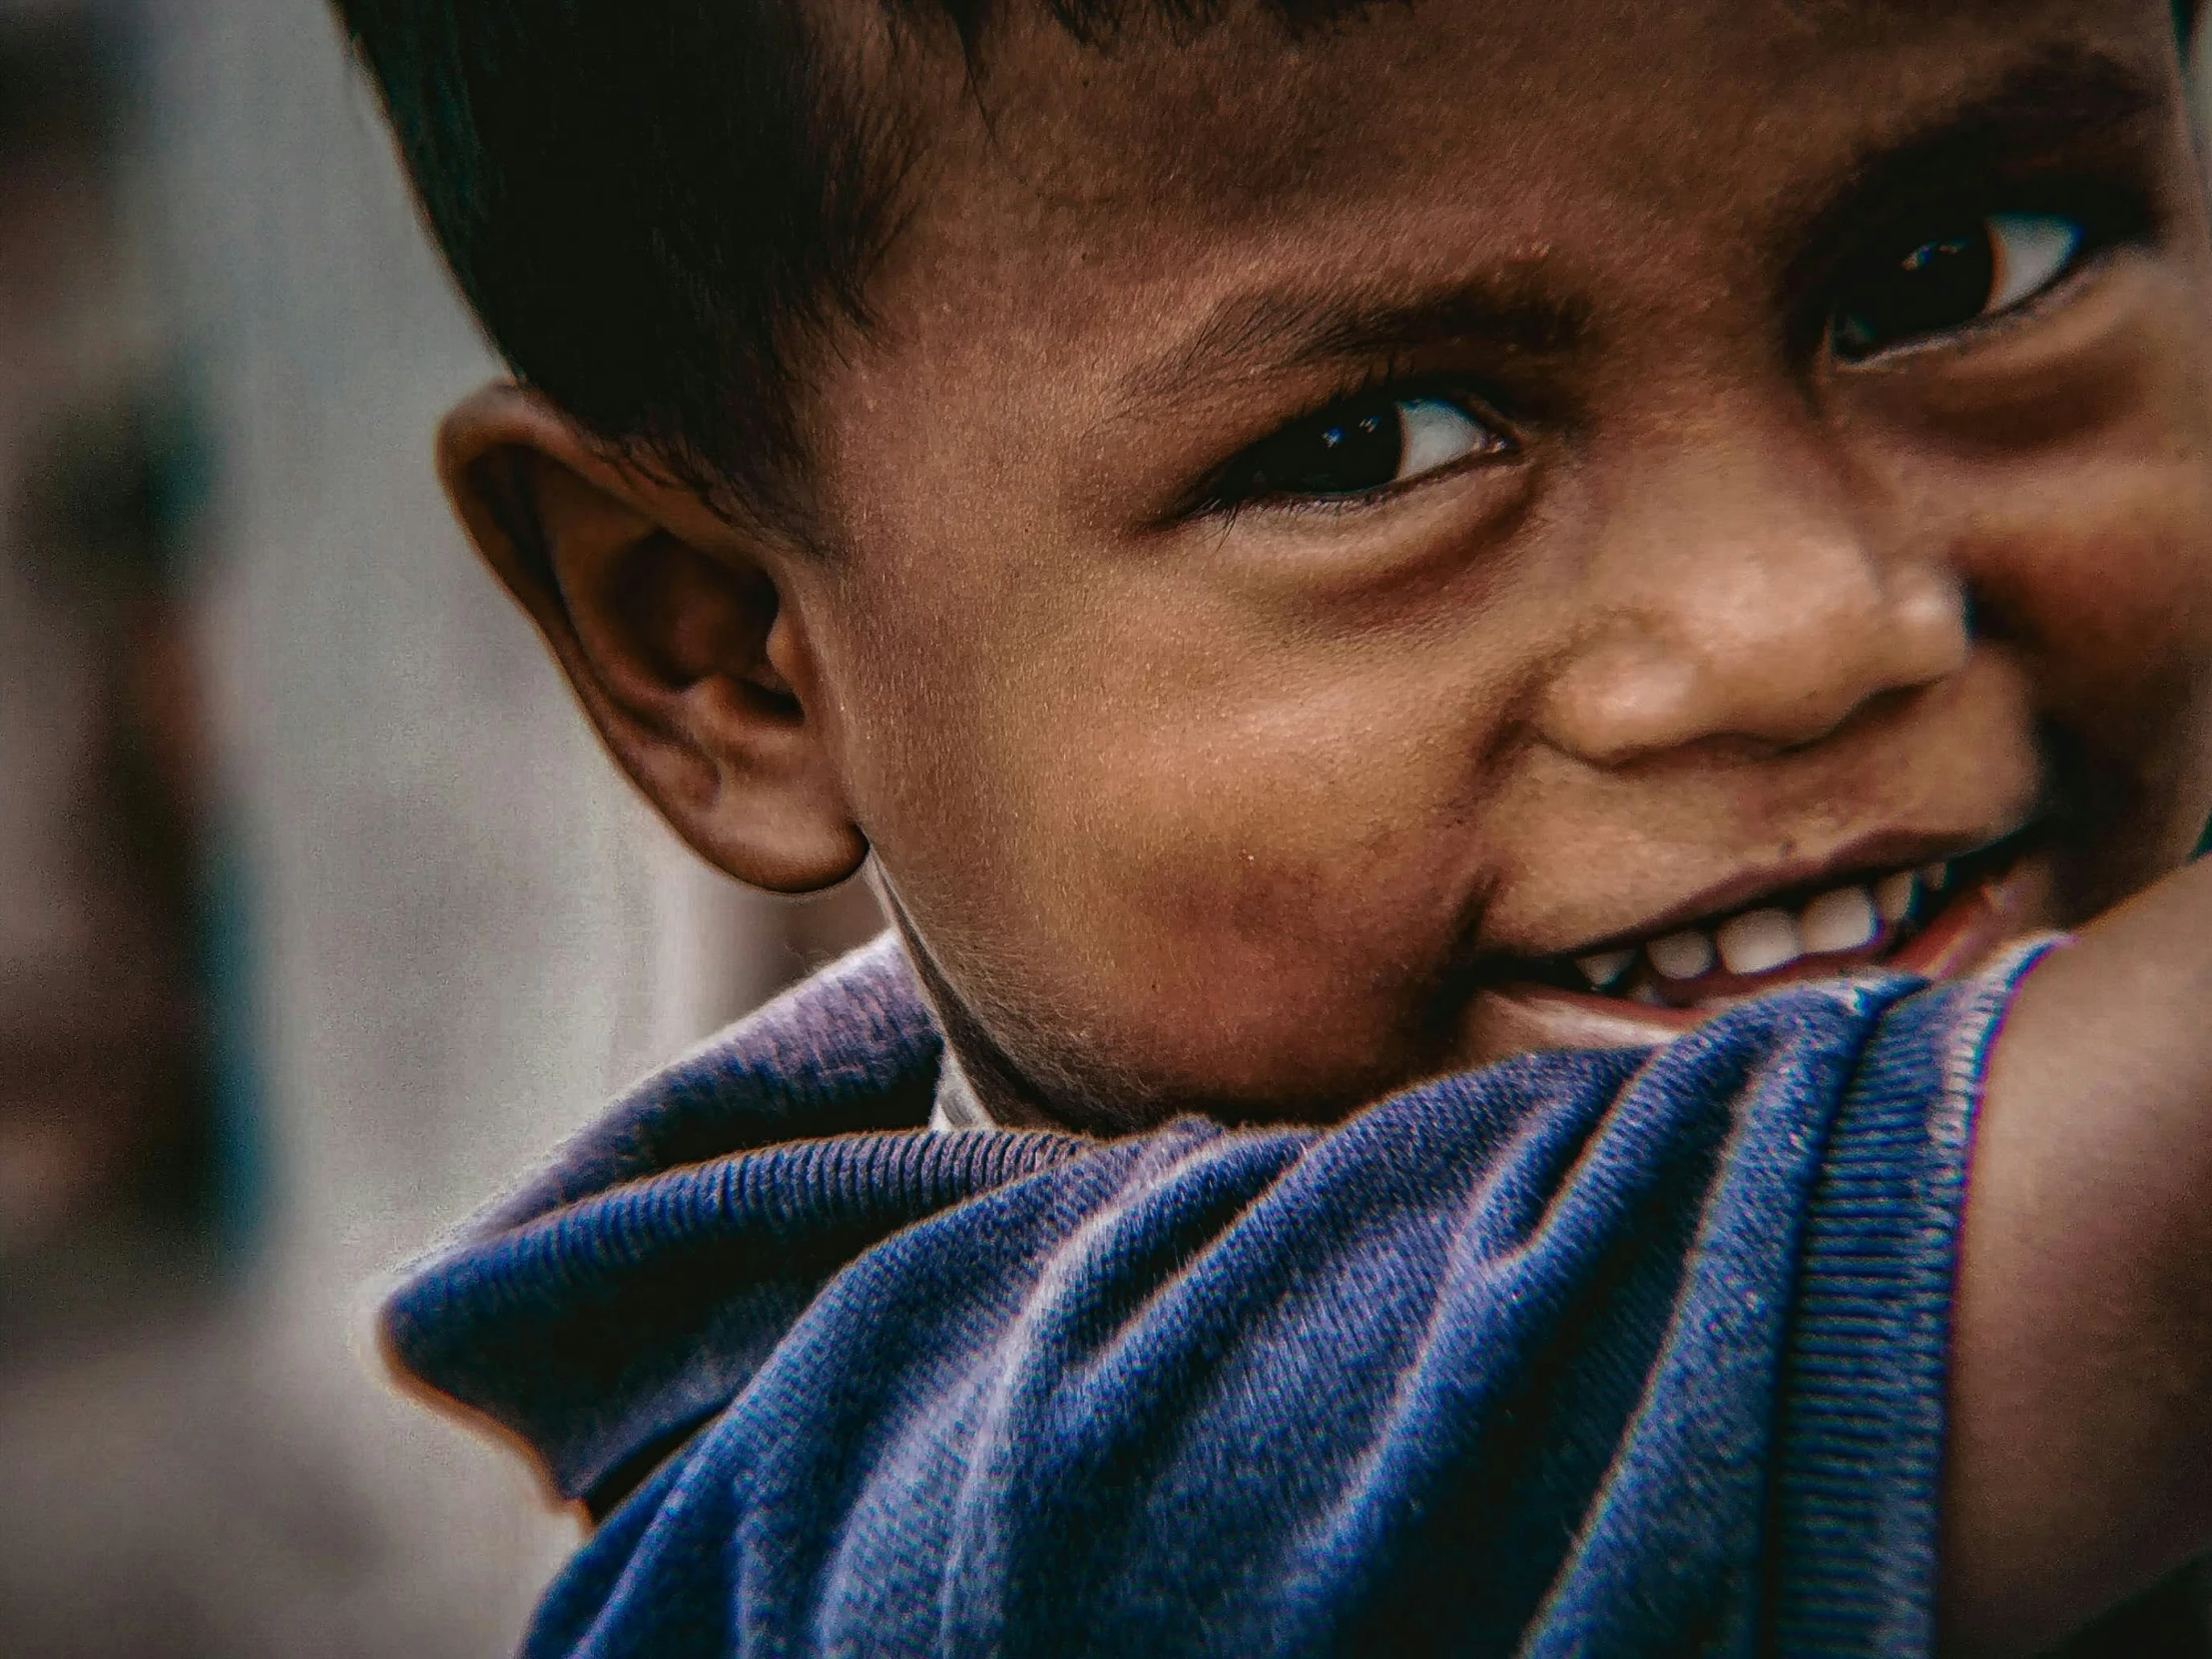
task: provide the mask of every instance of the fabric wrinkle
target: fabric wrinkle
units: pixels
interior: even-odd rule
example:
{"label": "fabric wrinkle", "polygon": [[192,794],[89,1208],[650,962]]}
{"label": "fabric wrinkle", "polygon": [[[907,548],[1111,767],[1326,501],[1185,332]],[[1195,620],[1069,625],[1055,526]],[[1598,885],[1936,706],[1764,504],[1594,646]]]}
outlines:
{"label": "fabric wrinkle", "polygon": [[873,947],[639,1088],[548,1173],[427,1262],[386,1311],[391,1347],[425,1380],[523,1434],[565,1488],[611,1512],[547,1597],[528,1655],[1592,1653],[1918,1654],[1930,1643],[1944,1333],[1970,1111],[1991,1036],[2026,957],[1984,980],[1932,988],[1902,977],[1797,989],[1735,1008],[1663,1050],[1537,1056],[1407,1090],[1328,1129],[1229,1130],[1195,1119],[1119,1140],[937,1124],[943,1046],[896,955]]}

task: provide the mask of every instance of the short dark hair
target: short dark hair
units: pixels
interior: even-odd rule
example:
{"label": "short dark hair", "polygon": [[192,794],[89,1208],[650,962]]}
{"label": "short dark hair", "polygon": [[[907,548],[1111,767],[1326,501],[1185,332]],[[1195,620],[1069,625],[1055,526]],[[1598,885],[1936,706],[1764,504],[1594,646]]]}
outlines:
{"label": "short dark hair", "polygon": [[[865,280],[895,225],[908,148],[894,98],[871,94],[842,69],[809,0],[334,0],[355,51],[374,81],[422,211],[467,301],[508,365],[601,439],[659,462],[705,493],[787,523],[798,512],[795,366],[807,341],[837,316],[865,324]],[[887,25],[938,29],[973,61],[990,0],[882,0]],[[1098,42],[1129,21],[1132,0],[1045,0],[1059,23],[1080,39]],[[1217,0],[1141,0],[1148,14],[1202,26]],[[1293,25],[1346,10],[1344,0],[1275,0],[1271,8]]]}
{"label": "short dark hair", "polygon": [[[810,0],[334,0],[357,54],[374,80],[421,208],[467,301],[509,366],[602,440],[659,464],[714,499],[788,526],[803,521],[796,414],[803,347],[839,317],[864,326],[866,278],[896,226],[908,147],[896,103],[841,70]],[[1101,43],[1141,12],[1176,26],[1203,28],[1221,0],[1040,0],[1076,39]],[[992,0],[880,0],[887,26],[949,30],[972,67]],[[1270,8],[1294,33],[1359,9],[1364,0],[1270,0]],[[2184,36],[2199,0],[2174,0]]]}

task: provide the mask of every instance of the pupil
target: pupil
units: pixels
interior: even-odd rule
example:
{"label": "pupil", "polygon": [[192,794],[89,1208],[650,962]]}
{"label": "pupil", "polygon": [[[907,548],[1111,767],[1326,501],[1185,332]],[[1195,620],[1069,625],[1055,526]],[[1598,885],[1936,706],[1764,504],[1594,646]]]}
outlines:
{"label": "pupil", "polygon": [[1859,276],[1838,312],[1833,336],[1839,354],[1849,359],[1862,358],[1898,342],[1959,327],[1979,317],[1986,308],[1997,278],[1997,257],[1987,226],[1982,223],[1970,233],[1923,242],[1896,262],[1874,266]]}
{"label": "pupil", "polygon": [[1386,487],[1396,478],[1402,459],[1403,433],[1396,403],[1321,420],[1283,435],[1258,461],[1254,479],[1259,493],[1310,496],[1345,495],[1371,492]]}

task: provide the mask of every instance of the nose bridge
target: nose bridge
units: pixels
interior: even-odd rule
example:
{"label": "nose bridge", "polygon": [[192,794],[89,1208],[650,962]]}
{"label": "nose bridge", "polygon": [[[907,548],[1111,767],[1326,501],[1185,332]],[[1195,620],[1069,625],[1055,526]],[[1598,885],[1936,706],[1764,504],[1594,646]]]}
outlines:
{"label": "nose bridge", "polygon": [[1592,762],[1612,764],[1703,739],[1737,737],[1796,747],[1824,737],[1873,697],[1939,679],[1963,663],[1968,645],[1962,592],[1950,572],[1922,557],[1898,556],[1874,544],[1846,477],[1814,435],[1769,418],[1730,422],[1650,452],[1601,507],[1577,609],[1584,626],[1544,699],[1548,737]]}

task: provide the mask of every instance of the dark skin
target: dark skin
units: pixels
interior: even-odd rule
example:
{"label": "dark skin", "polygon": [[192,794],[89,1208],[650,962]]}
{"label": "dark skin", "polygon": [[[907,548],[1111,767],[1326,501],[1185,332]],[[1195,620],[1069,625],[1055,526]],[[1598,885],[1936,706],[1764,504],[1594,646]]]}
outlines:
{"label": "dark skin", "polygon": [[[2027,1653],[2212,1544],[2212,868],[2180,871],[2212,807],[2212,251],[2166,6],[2118,0],[1991,4],[1415,0],[1297,42],[1240,11],[1181,46],[1134,31],[1103,56],[1017,15],[996,26],[973,86],[948,48],[908,56],[922,149],[909,220],[869,289],[876,320],[826,347],[809,376],[810,533],[771,532],[605,452],[529,391],[494,387],[456,410],[440,436],[441,473],[479,545],[540,626],[617,758],[696,848],[741,879],[788,891],[833,883],[872,853],[901,929],[992,1115],[1114,1132],[1194,1109],[1234,1120],[1333,1119],[1403,1084],[1532,1047],[1671,1035],[1721,999],[1662,1010],[1562,990],[1559,964],[1815,887],[2007,847],[1940,959],[1910,960],[1885,939],[1793,974],[1881,962],[1965,972],[2017,934],[2080,930],[2028,983],[1998,1047],[1977,1133],[1956,1309],[1940,1613],[1957,1652]],[[1384,434],[1365,473],[1325,432]]]}

